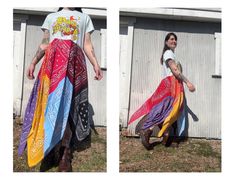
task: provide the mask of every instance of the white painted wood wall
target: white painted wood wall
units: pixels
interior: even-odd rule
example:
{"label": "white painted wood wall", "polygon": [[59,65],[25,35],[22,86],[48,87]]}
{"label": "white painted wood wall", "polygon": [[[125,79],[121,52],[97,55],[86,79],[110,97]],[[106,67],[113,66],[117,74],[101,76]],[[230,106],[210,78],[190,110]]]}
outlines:
{"label": "white painted wood wall", "polygon": [[24,60],[24,52],[26,33],[26,21],[28,17],[23,15],[24,16],[20,15],[21,16],[15,16],[14,20],[13,21],[13,84],[13,106],[14,110],[13,110],[16,115],[20,115],[21,113],[22,100],[23,86],[23,80]]}

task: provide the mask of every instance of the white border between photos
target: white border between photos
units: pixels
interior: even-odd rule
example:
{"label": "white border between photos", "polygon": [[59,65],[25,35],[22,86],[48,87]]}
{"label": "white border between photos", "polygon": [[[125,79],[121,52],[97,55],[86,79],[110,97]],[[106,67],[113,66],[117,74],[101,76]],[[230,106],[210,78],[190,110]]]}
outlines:
{"label": "white border between photos", "polygon": [[12,93],[13,83],[12,79],[13,75],[12,64],[12,28],[12,22],[13,18],[12,11],[13,7],[45,7],[70,6],[93,7],[103,7],[107,8],[107,56],[108,60],[107,67],[107,129],[107,173],[56,173],[56,175],[63,176],[106,176],[130,176],[155,176],[159,175],[170,176],[196,176],[200,174],[198,173],[119,173],[119,85],[119,8],[130,8],[177,7],[215,7],[222,8],[222,12],[223,16],[222,21],[222,69],[223,73],[222,82],[222,173],[199,173],[203,176],[214,175],[214,176],[229,175],[234,172],[235,150],[233,132],[235,123],[234,102],[236,98],[235,92],[236,88],[234,83],[236,79],[233,78],[236,64],[234,55],[235,47],[235,23],[233,18],[235,14],[233,1],[228,2],[227,4],[222,1],[208,0],[159,0],[86,0],[88,1],[80,0],[63,1],[55,0],[43,0],[36,2],[23,0],[19,1],[15,0],[15,2],[5,2],[1,10],[1,17],[2,23],[1,30],[1,62],[2,62],[0,71],[1,83],[0,91],[1,105],[0,118],[1,122],[0,127],[0,158],[0,176],[19,176],[23,175],[38,176],[44,175],[49,176],[55,176],[55,173],[13,173],[13,157],[12,148],[13,144],[12,103],[13,97]]}

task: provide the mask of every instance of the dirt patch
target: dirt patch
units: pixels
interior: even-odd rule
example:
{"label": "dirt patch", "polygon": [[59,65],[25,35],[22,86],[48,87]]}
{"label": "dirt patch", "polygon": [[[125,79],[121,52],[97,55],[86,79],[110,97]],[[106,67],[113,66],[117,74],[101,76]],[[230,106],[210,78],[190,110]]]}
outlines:
{"label": "dirt patch", "polygon": [[221,140],[215,140],[195,139],[189,138],[185,141],[180,143],[178,147],[166,147],[161,144],[156,145],[152,151],[148,151],[143,147],[139,138],[131,138],[120,136],[120,172],[221,172]]}
{"label": "dirt patch", "polygon": [[[106,172],[106,128],[102,127],[96,127],[96,130],[98,134],[96,134],[92,130],[91,137],[91,143],[89,147],[85,147],[85,144],[79,151],[75,151],[73,154],[72,166],[74,172]],[[27,164],[27,158],[26,153],[25,151],[21,158],[17,154],[17,153],[19,142],[21,131],[21,126],[22,128],[21,122],[17,119],[15,119],[13,128],[14,128],[13,132],[14,131],[13,160],[13,168],[14,172],[37,172],[41,171],[52,172],[56,172],[57,170],[57,166],[53,166],[50,162],[47,162],[43,164],[41,163],[36,166],[37,167],[29,168]]]}

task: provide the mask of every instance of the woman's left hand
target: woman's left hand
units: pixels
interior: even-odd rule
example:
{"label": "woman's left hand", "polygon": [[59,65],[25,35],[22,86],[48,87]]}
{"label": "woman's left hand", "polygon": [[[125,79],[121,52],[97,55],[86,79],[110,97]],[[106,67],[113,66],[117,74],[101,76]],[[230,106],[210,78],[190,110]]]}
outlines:
{"label": "woman's left hand", "polygon": [[93,67],[96,75],[95,75],[94,79],[97,80],[101,80],[103,78],[103,74],[101,69],[99,65],[96,65]]}
{"label": "woman's left hand", "polygon": [[195,87],[192,83],[188,82],[187,83],[187,87],[188,87],[190,92],[194,92],[195,91]]}

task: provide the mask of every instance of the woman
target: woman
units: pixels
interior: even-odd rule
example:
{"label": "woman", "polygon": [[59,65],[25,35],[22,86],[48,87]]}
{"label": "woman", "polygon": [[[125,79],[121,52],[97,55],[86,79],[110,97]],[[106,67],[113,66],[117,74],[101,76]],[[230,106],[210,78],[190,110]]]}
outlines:
{"label": "woman", "polygon": [[94,29],[92,22],[89,16],[81,12],[81,8],[71,8],[66,7],[60,8],[58,12],[52,13],[47,16],[41,28],[44,33],[42,41],[26,73],[29,79],[34,79],[34,72],[36,64],[44,57],[43,62],[37,77],[27,106],[24,121],[18,152],[21,156],[27,144],[27,149],[28,165],[31,167],[37,164],[61,141],[61,154],[58,171],[72,171],[71,160],[71,147],[77,142],[84,140],[89,134],[90,130],[90,126],[88,118],[88,87],[86,63],[84,52],[93,66],[95,73],[95,80],[102,80],[102,72],[96,58],[90,36]]}
{"label": "woman", "polygon": [[128,124],[130,124],[140,117],[144,115],[146,116],[140,121],[139,125],[141,125],[140,138],[141,136],[142,143],[146,149],[153,149],[149,141],[151,135],[153,131],[154,126],[159,126],[160,130],[157,136],[159,137],[163,137],[163,143],[166,143],[169,135],[169,129],[172,124],[177,120],[183,110],[184,94],[183,82],[185,83],[191,92],[195,91],[194,85],[182,74],[180,69],[176,63],[174,51],[177,45],[177,36],[173,33],[168,33],[165,38],[164,47],[161,58],[161,64],[163,65],[165,78],[163,79],[158,87],[152,96],[132,115],[130,119]]}

